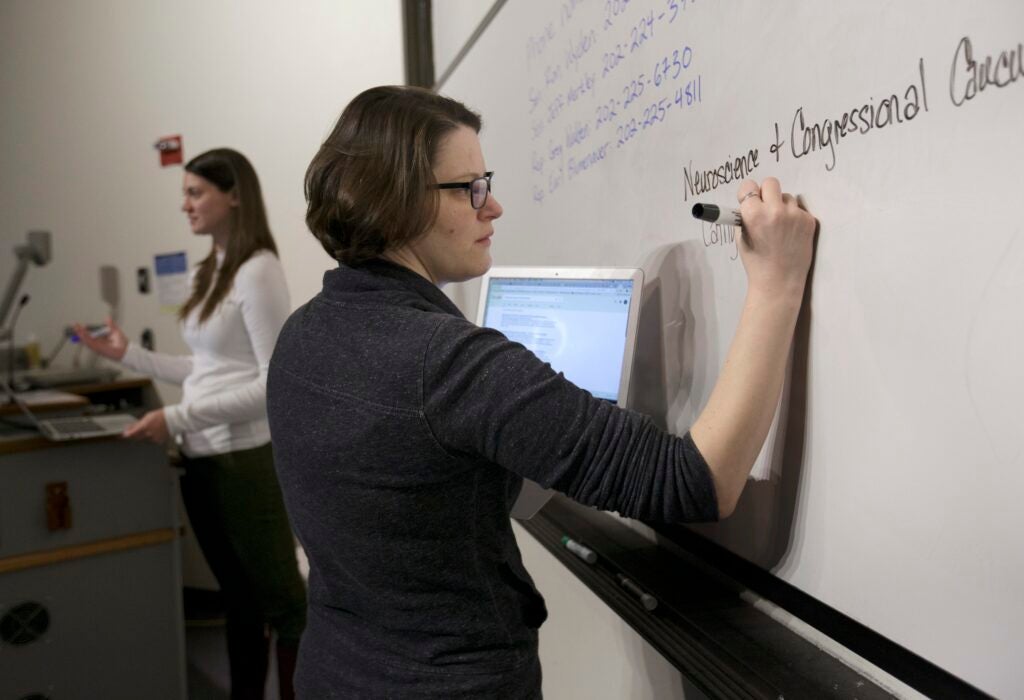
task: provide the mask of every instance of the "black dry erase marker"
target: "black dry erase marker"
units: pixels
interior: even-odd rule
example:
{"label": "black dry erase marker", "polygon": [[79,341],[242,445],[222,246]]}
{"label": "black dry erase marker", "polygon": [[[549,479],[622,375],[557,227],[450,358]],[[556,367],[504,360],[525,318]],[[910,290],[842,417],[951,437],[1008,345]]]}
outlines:
{"label": "black dry erase marker", "polygon": [[712,223],[728,225],[738,227],[742,227],[742,221],[738,210],[705,203],[696,203],[692,209],[692,214],[695,218]]}

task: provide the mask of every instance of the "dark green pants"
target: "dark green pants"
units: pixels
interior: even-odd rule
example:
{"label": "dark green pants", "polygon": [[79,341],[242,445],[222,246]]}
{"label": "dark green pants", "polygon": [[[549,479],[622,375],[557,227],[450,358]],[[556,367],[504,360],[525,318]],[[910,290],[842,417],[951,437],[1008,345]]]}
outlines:
{"label": "dark green pants", "polygon": [[306,605],[305,586],[298,569],[293,538],[274,468],[271,445],[214,456],[184,459],[185,475],[180,479],[183,499],[198,542],[221,588],[225,603],[229,648],[233,638],[253,638],[257,629],[268,627],[275,632],[281,646],[297,647],[305,625]]}

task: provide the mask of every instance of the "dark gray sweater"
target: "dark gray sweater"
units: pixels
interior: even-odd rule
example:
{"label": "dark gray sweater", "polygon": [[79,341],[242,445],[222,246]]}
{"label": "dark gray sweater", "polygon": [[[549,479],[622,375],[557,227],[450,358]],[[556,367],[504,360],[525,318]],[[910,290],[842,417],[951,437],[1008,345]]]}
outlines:
{"label": "dark gray sweater", "polygon": [[716,497],[708,469],[690,437],[676,438],[656,428],[647,417],[619,408],[576,387],[518,343],[468,322],[440,290],[412,271],[381,261],[358,268],[341,267],[325,274],[323,291],[291,315],[278,340],[268,378],[268,408],[276,463],[291,522],[310,560],[309,616],[295,681],[303,698],[356,697],[535,698],[541,693],[536,630],[546,617],[545,605],[523,566],[507,515],[525,477],[559,490],[578,501],[640,519],[672,522],[717,519]]}

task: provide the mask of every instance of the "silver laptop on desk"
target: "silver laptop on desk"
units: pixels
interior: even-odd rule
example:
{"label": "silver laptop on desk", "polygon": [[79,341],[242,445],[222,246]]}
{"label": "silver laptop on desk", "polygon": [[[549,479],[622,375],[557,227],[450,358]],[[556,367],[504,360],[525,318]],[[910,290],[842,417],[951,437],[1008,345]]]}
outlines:
{"label": "silver laptop on desk", "polygon": [[[634,352],[643,280],[643,270],[628,268],[561,268],[495,267],[482,279],[476,324],[498,330],[511,340],[521,343],[575,384],[597,397],[625,407]],[[549,499],[554,492],[526,479],[510,515],[518,519],[530,519]]]}
{"label": "silver laptop on desk", "polygon": [[67,441],[120,435],[126,427],[137,421],[133,415],[125,413],[115,413],[92,416],[40,419],[36,417],[24,400],[3,381],[4,393],[13,400],[32,425],[49,441]]}

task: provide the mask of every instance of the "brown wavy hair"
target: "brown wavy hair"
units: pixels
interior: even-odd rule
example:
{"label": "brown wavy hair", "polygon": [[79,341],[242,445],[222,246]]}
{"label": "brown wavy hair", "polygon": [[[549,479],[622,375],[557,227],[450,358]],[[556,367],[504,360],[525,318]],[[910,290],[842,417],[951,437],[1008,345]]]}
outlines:
{"label": "brown wavy hair", "polygon": [[401,247],[426,234],[436,219],[438,207],[438,191],[431,186],[437,184],[433,172],[433,163],[443,138],[461,126],[468,126],[478,133],[482,127],[481,117],[459,102],[421,88],[401,86],[382,86],[366,90],[351,101],[309,165],[305,178],[305,195],[308,203],[306,221],[309,228],[330,256],[347,265],[355,265],[381,256],[384,252]]}
{"label": "brown wavy hair", "polygon": [[255,253],[261,250],[268,250],[277,256],[277,248],[269,227],[259,181],[256,172],[246,157],[233,149],[219,148],[207,151],[190,160],[185,166],[185,171],[207,180],[224,193],[236,192],[238,206],[233,209],[232,231],[228,239],[223,262],[218,273],[215,247],[197,266],[191,295],[179,312],[179,319],[185,319],[192,310],[201,305],[199,324],[208,319],[231,289],[237,269]]}

